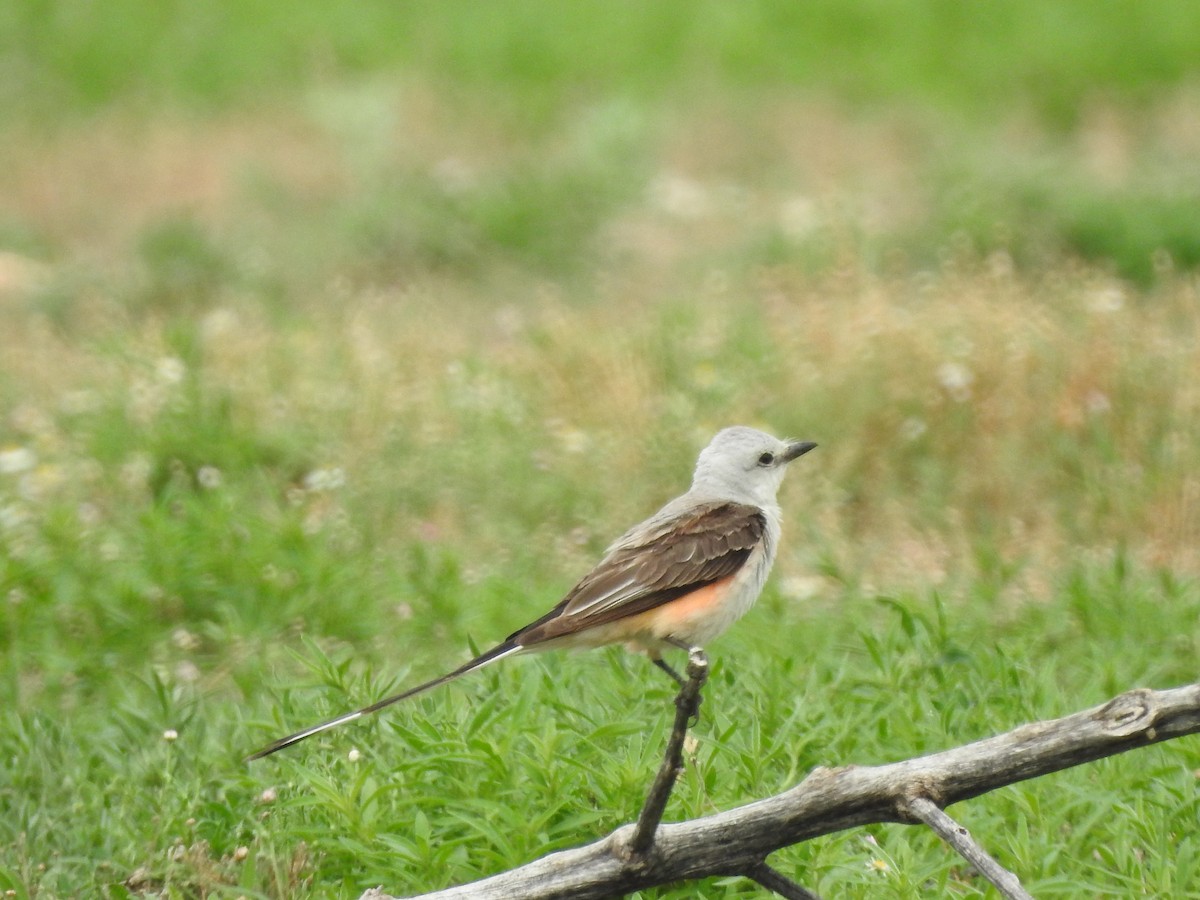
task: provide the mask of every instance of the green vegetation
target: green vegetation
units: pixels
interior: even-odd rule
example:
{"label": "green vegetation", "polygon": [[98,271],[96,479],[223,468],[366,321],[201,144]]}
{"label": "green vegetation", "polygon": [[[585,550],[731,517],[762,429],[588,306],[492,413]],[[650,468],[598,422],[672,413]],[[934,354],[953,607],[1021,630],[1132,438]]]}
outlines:
{"label": "green vegetation", "polygon": [[[1200,649],[1200,346],[1197,99],[1200,22],[1188,2],[905,4],[467,4],[56,4],[19,0],[0,9],[0,804],[0,889],[18,897],[355,897],[370,885],[404,894],[467,880],[599,837],[635,815],[659,759],[671,711],[669,681],[620,651],[516,660],[250,767],[240,760],[269,739],[452,666],[550,607],[620,531],[685,486],[696,451],[718,427],[739,422],[820,442],[784,485],[785,542],[773,581],[754,612],[710,649],[715,665],[692,758],[667,817],[697,816],[787,788],[814,766],[899,760],[1091,705],[1127,688],[1194,682]],[[987,795],[955,810],[1038,897],[1200,896],[1196,741],[1183,740]],[[894,825],[833,836],[780,853],[775,865],[826,897],[985,896],[979,880],[924,830]],[[700,886],[703,897],[759,896],[733,878]],[[644,896],[696,897],[693,884]]]}

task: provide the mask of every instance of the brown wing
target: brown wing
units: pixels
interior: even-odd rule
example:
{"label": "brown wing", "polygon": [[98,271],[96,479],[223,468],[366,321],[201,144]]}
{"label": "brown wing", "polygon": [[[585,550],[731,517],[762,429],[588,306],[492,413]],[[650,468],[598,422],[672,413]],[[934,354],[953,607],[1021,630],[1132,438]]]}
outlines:
{"label": "brown wing", "polygon": [[761,510],[753,506],[728,502],[713,502],[695,507],[644,532],[636,532],[626,537],[545,616],[510,636],[509,640],[526,646],[641,613],[738,572],[765,534],[766,522]]}

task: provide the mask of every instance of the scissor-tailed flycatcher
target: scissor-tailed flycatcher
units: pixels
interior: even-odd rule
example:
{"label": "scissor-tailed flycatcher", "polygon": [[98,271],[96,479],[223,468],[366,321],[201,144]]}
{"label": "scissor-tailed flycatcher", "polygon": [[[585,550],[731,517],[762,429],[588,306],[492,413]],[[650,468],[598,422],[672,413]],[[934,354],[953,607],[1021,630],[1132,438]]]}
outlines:
{"label": "scissor-tailed flycatcher", "polygon": [[773,563],[780,533],[781,512],[776,497],[787,464],[817,446],[813,442],[783,441],[748,427],[732,427],[720,431],[700,454],[690,490],[617,539],[600,562],[550,612],[509,636],[500,644],[445,675],[365,707],[275,741],[248,758],[256,759],[445,683],[492,662],[517,654],[561,647],[593,647],[621,643],[645,654],[681,684],[683,679],[661,658],[662,649],[671,646],[686,649],[708,643],[748,611],[759,595]]}

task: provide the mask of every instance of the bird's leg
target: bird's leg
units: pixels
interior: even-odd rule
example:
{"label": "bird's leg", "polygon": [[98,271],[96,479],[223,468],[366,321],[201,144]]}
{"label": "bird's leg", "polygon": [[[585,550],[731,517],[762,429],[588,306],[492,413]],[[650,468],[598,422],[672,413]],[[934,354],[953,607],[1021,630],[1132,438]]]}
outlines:
{"label": "bird's leg", "polygon": [[[694,668],[699,667],[707,669],[708,662],[707,657],[703,649],[688,642],[672,636],[664,638],[664,642],[685,651],[688,655],[689,665],[689,676]],[[682,689],[687,685],[687,680],[680,676],[676,671],[660,660],[656,660],[656,664],[672,675]],[[699,707],[703,700],[703,693],[697,692],[695,700],[695,711],[691,718],[688,727],[695,727],[699,721]],[[678,704],[683,696],[682,690],[676,703]]]}
{"label": "bird's leg", "polygon": [[683,687],[686,682],[683,676],[663,659],[659,656],[652,659],[655,666],[661,669],[675,681],[679,687]]}
{"label": "bird's leg", "polygon": [[695,651],[703,656],[703,649],[686,641],[672,636],[663,638],[664,643],[669,644],[690,654]]}

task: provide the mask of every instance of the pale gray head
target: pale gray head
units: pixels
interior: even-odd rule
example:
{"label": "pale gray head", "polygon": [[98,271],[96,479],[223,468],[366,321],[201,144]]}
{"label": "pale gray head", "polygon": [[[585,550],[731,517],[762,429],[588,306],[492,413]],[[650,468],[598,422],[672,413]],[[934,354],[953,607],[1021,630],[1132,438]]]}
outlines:
{"label": "pale gray head", "polygon": [[735,426],[720,431],[700,454],[692,483],[692,493],[766,507],[774,505],[777,492],[782,481],[787,464],[817,446],[814,442],[783,440],[749,427]]}

